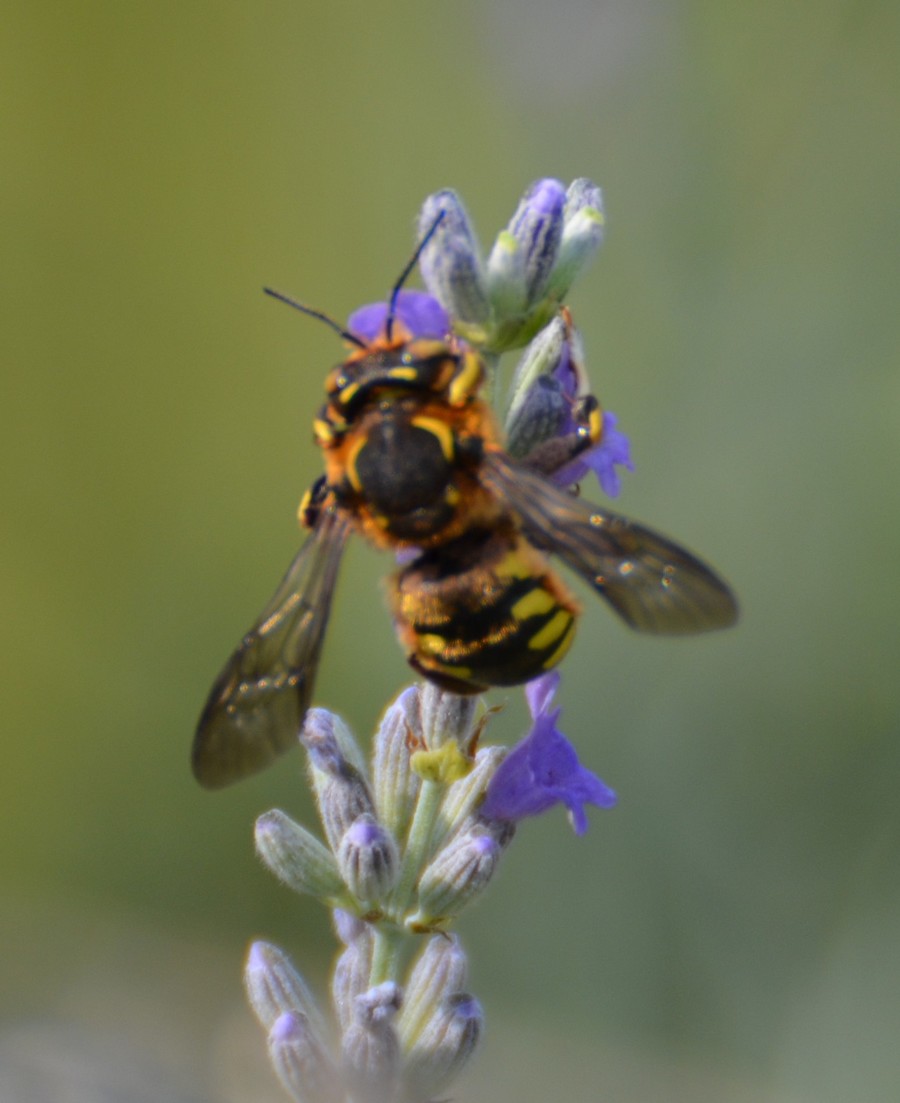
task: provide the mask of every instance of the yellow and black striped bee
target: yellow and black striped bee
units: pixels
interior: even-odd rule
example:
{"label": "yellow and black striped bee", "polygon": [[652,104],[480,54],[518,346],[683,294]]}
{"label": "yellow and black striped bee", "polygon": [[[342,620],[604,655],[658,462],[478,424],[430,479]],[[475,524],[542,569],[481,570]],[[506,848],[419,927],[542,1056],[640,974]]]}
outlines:
{"label": "yellow and black striped bee", "polygon": [[414,670],[452,692],[470,694],[490,686],[522,684],[556,666],[571,645],[579,607],[546,558],[555,554],[604,597],[631,628],[655,634],[695,633],[728,626],[738,611],[730,589],[709,567],[668,539],[618,515],[587,504],[555,485],[548,475],[599,440],[601,419],[595,399],[578,401],[574,432],[541,445],[519,462],[505,455],[501,433],[489,405],[480,396],[485,370],[479,354],[457,339],[414,337],[396,317],[399,292],[427,240],[427,235],[394,287],[381,335],[364,341],[319,312],[285,300],[333,326],[355,350],[326,377],[326,403],[313,425],[326,470],[302,502],[299,518],[312,531],[270,601],[216,680],[199,721],[192,754],[193,772],[202,785],[216,789],[260,770],[294,743],[309,705],[341,556],[348,534],[357,531],[378,547],[396,552],[401,563],[390,580],[390,602],[397,634]]}

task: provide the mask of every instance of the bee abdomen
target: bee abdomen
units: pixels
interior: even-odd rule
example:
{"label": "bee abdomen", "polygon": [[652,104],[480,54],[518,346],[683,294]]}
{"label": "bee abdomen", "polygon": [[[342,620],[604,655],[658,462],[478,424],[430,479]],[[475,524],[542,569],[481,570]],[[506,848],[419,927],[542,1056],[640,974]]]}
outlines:
{"label": "bee abdomen", "polygon": [[397,631],[412,666],[432,681],[457,693],[476,693],[491,685],[515,685],[528,681],[558,664],[572,642],[578,607],[540,554],[513,529],[471,532],[434,553],[424,553],[395,577],[393,603]]}

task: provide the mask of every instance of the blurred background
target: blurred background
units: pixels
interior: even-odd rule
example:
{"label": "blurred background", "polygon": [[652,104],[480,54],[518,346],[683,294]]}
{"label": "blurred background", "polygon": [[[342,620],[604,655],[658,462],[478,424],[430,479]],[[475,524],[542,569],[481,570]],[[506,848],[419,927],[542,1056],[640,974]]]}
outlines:
{"label": "blurred background", "polygon": [[[559,810],[523,826],[492,890],[460,925],[489,1027],[479,1062],[452,1094],[460,1100],[714,1101],[728,1103],[872,1103],[900,1098],[900,815],[898,485],[900,7],[886,2],[666,3],[656,0],[272,2],[34,5],[12,0],[0,45],[3,365],[0,443],[3,724],[0,811],[0,1101],[273,1102],[284,1098],[264,1059],[264,1038],[243,1003],[239,970],[247,940],[260,935],[283,944],[315,984],[324,984],[334,944],[324,910],[278,886],[252,855],[253,817],[275,805],[312,824],[298,754],[253,781],[215,795],[199,790],[187,769],[192,729],[214,675],[264,604],[298,545],[295,505],[321,467],[309,433],[326,369],[342,355],[333,333],[262,296],[267,282],[339,316],[385,295],[413,246],[413,219],[426,193],[447,185],[461,191],[487,245],[534,177],[588,175],[605,187],[608,244],[571,299],[597,392],[631,438],[636,466],[616,506],[698,550],[731,580],[743,604],[737,631],[681,643],[633,637],[589,596],[578,643],[564,667],[563,725],[587,764],[617,789],[621,804],[577,840]],[[378,595],[386,560],[354,544],[341,579],[316,695],[366,736],[408,674]],[[513,742],[525,726],[521,694],[494,692],[493,738]]]}

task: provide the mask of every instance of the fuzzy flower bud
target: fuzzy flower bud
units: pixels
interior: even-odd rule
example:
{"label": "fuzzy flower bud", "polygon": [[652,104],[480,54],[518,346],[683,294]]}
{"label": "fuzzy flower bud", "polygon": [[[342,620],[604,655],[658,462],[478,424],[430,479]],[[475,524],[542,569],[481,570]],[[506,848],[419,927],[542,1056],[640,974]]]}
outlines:
{"label": "fuzzy flower bud", "polygon": [[336,855],[338,866],[345,883],[357,901],[379,901],[394,887],[399,870],[399,859],[397,847],[392,836],[370,814],[364,814],[356,819],[343,835]]}
{"label": "fuzzy flower bud", "polygon": [[268,1039],[270,1059],[283,1085],[297,1103],[335,1103],[342,1098],[337,1070],[324,1047],[311,1029],[305,1015],[288,1012],[279,1017],[272,1026]]}
{"label": "fuzzy flower bud", "polygon": [[432,837],[432,846],[436,850],[446,842],[460,827],[468,825],[484,796],[491,779],[503,760],[507,752],[505,747],[494,745],[480,748],[476,754],[473,767],[467,775],[451,785],[444,796]]}
{"label": "fuzzy flower bud", "polygon": [[599,433],[592,444],[572,457],[572,439],[587,432],[583,410],[586,401],[597,411],[597,401],[590,396],[590,382],[584,363],[584,353],[580,336],[567,309],[563,308],[528,347],[516,370],[506,422],[508,451],[516,458],[528,457],[528,464],[537,467],[563,487],[577,482],[593,469],[604,492],[611,497],[618,496],[621,484],[618,468],[633,469],[628,438],[618,429],[616,416],[607,410],[602,413]]}
{"label": "fuzzy flower bud", "polygon": [[412,769],[423,779],[448,784],[465,776],[471,768],[474,742],[477,730],[476,718],[478,699],[449,693],[429,683],[420,689],[418,723],[413,725],[413,735],[418,747],[411,759]]}
{"label": "fuzzy flower bud", "polygon": [[370,932],[366,922],[351,912],[346,911],[340,908],[335,908],[332,913],[332,920],[335,932],[342,944],[348,947],[357,943],[360,938]]}
{"label": "fuzzy flower bud", "polygon": [[526,192],[506,230],[500,234],[488,260],[487,277],[489,295],[498,317],[513,318],[521,315],[542,298],[555,263],[563,232],[563,215],[567,196],[563,185],[555,179],[544,179],[535,182]]}
{"label": "fuzzy flower bud", "polygon": [[335,929],[345,948],[337,958],[332,979],[332,999],[341,1032],[345,1033],[354,1021],[356,999],[368,989],[372,962],[373,938],[369,926],[349,913],[336,909],[333,915]]}
{"label": "fuzzy flower bud", "polygon": [[395,1098],[401,1070],[401,1050],[393,1023],[401,1003],[401,989],[393,982],[384,982],[356,998],[354,1021],[344,1034],[342,1047],[345,1078],[352,1094],[367,1103],[388,1103]]}
{"label": "fuzzy flower bud", "polygon": [[276,946],[262,941],[252,943],[248,952],[244,973],[245,985],[249,1003],[261,1024],[266,1030],[270,1030],[280,1016],[288,1012],[302,1014],[316,1033],[323,1038],[325,1033],[325,1024],[317,1003],[307,985],[286,954]]}
{"label": "fuzzy flower bud", "polygon": [[498,864],[506,834],[494,829],[492,825],[473,822],[467,828],[460,831],[436,856],[423,872],[418,889],[418,912],[406,921],[410,928],[430,928],[458,914],[461,909],[488,884]]}
{"label": "fuzzy flower bud", "polygon": [[443,935],[436,935],[429,939],[411,971],[405,988],[404,1001],[398,1021],[398,1030],[406,1050],[411,1049],[441,1002],[461,991],[466,982],[468,969],[466,956],[457,938]]}
{"label": "fuzzy flower bud", "polygon": [[483,1026],[483,1011],[477,999],[465,993],[457,993],[443,1000],[427,1023],[408,1056],[404,1077],[409,1099],[433,1099],[455,1079],[472,1056],[481,1037]]}
{"label": "fuzzy flower bud", "polygon": [[[566,431],[567,423],[571,416],[572,399],[590,392],[587,375],[583,367],[580,342],[566,315],[558,313],[530,343],[523,354],[514,373],[505,425],[507,440],[506,448],[510,455],[520,458],[528,454],[535,446]],[[576,385],[568,388],[558,375],[564,363],[572,375]]]}
{"label": "fuzzy flower bud", "polygon": [[255,827],[255,840],[257,852],[268,868],[293,891],[312,895],[327,901],[341,897],[344,893],[344,886],[336,863],[332,855],[319,840],[281,811],[274,809],[258,817]]}
{"label": "fuzzy flower bud", "polygon": [[419,216],[418,227],[420,239],[428,232],[441,212],[444,216],[420,258],[420,270],[427,288],[449,313],[459,331],[465,336],[470,332],[479,333],[488,320],[490,311],[483,272],[480,250],[470,220],[458,195],[449,188],[427,197]]}
{"label": "fuzzy flower bud", "polygon": [[414,724],[420,728],[419,686],[412,686],[403,691],[387,710],[374,736],[372,776],[375,800],[383,825],[398,838],[405,836],[421,781],[410,765],[410,739]]}
{"label": "fuzzy flower bud", "polygon": [[555,266],[547,285],[547,293],[558,301],[565,298],[573,282],[597,252],[604,239],[606,223],[601,189],[587,178],[578,178],[570,185],[567,191],[563,220],[563,231]]}
{"label": "fuzzy flower bud", "polygon": [[366,773],[366,759],[359,744],[349,727],[339,715],[323,708],[312,708],[306,713],[304,725],[299,738],[308,751],[343,758],[362,775]]}
{"label": "fuzzy flower bud", "polygon": [[342,838],[351,825],[361,816],[368,815],[375,819],[374,803],[360,766],[348,756],[356,746],[347,728],[339,718],[325,709],[309,709],[300,739],[308,752],[311,781],[314,789],[325,834],[332,851],[338,852]]}

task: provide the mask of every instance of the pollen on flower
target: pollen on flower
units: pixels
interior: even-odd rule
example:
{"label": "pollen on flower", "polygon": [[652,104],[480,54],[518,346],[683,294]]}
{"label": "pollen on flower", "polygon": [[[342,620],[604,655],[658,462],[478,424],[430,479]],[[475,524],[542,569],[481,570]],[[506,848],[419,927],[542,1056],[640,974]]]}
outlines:
{"label": "pollen on flower", "polygon": [[435,750],[418,750],[411,756],[410,763],[412,768],[418,776],[424,780],[449,784],[465,777],[472,768],[472,759],[464,753],[455,742],[449,742]]}

